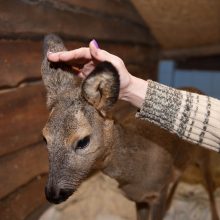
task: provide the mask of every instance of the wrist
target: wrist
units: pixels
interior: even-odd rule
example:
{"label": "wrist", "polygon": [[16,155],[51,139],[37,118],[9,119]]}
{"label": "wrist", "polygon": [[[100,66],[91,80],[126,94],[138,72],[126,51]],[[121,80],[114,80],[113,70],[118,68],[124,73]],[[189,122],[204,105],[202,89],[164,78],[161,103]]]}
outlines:
{"label": "wrist", "polygon": [[120,94],[119,99],[130,102],[130,103],[139,108],[140,108],[144,101],[146,94],[147,90],[148,82],[142,79],[136,77],[132,75],[131,74],[130,81],[127,87],[120,92]]}

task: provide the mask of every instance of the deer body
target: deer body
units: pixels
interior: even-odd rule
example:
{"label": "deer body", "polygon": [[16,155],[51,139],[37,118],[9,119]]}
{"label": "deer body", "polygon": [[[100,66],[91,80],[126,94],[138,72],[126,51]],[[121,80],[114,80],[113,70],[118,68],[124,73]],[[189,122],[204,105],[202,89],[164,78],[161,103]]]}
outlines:
{"label": "deer body", "polygon": [[[49,176],[47,186],[45,190],[46,196],[49,201],[55,203],[59,203],[67,199],[79,186],[84,179],[95,170],[102,170],[104,173],[118,181],[119,186],[126,196],[137,204],[137,215],[139,220],[145,220],[147,219],[158,220],[162,219],[166,210],[166,203],[168,196],[168,190],[169,184],[177,181],[189,163],[195,159],[195,155],[202,150],[183,141],[161,129],[156,126],[134,118],[134,116],[128,116],[125,121],[120,124],[107,116],[107,110],[114,104],[118,97],[119,83],[117,72],[113,66],[106,62],[101,64],[82,82],[74,76],[69,66],[60,63],[54,64],[48,62],[45,57],[42,67],[42,72],[43,80],[47,90],[47,103],[50,113],[48,121],[43,129],[43,133],[47,141],[47,145],[49,156]],[[53,35],[49,35],[45,41],[46,53],[48,49],[55,52],[65,49],[61,40]],[[216,212],[213,199],[213,211]],[[210,185],[210,195],[213,187]]]}
{"label": "deer body", "polygon": [[[150,141],[144,137],[134,133],[133,131],[122,127],[116,124],[115,138],[116,142],[113,146],[110,156],[109,162],[103,170],[104,173],[111,177],[115,179],[119,182],[119,186],[126,194],[128,198],[136,202],[150,202],[158,197],[160,192],[172,178],[172,172],[170,172],[172,162],[168,152],[156,144]],[[158,160],[160,161],[158,164]],[[157,171],[155,174],[155,170]]]}
{"label": "deer body", "polygon": [[139,219],[162,219],[164,216],[166,209],[166,203],[168,196],[168,188],[171,183],[174,183],[178,180],[185,169],[195,158],[197,151],[201,151],[197,147],[180,140],[176,137],[149,123],[143,122],[134,118],[134,116],[128,116],[127,121],[122,125],[124,126],[118,124],[114,125],[114,143],[106,166],[102,169],[104,173],[118,181],[119,186],[126,196],[128,198],[138,204],[144,205],[145,213],[143,217],[139,216]]}

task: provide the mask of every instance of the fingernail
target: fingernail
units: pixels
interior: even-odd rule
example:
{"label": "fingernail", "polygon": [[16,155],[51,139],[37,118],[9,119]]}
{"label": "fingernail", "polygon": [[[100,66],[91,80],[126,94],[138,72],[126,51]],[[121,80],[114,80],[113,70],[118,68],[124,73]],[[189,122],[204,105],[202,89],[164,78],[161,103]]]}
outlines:
{"label": "fingernail", "polygon": [[52,54],[52,52],[48,51],[47,50],[47,55]]}
{"label": "fingernail", "polygon": [[96,40],[94,39],[93,38],[92,42],[98,50],[99,46]]}

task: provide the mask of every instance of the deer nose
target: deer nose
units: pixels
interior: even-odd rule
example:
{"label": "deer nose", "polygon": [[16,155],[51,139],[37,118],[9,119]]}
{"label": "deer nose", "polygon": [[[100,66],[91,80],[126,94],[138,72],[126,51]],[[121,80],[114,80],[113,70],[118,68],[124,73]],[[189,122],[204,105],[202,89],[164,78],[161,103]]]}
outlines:
{"label": "deer nose", "polygon": [[73,194],[74,190],[70,189],[56,189],[53,187],[45,187],[45,195],[47,200],[51,203],[58,204],[64,201],[70,197],[68,196],[71,196]]}

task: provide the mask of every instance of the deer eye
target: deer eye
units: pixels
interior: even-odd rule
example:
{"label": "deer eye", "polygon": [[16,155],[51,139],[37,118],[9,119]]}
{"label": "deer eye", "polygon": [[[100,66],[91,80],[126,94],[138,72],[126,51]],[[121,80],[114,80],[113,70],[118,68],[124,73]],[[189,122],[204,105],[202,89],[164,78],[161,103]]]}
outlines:
{"label": "deer eye", "polygon": [[77,142],[75,149],[76,150],[84,149],[89,145],[90,141],[90,136],[87,136]]}

